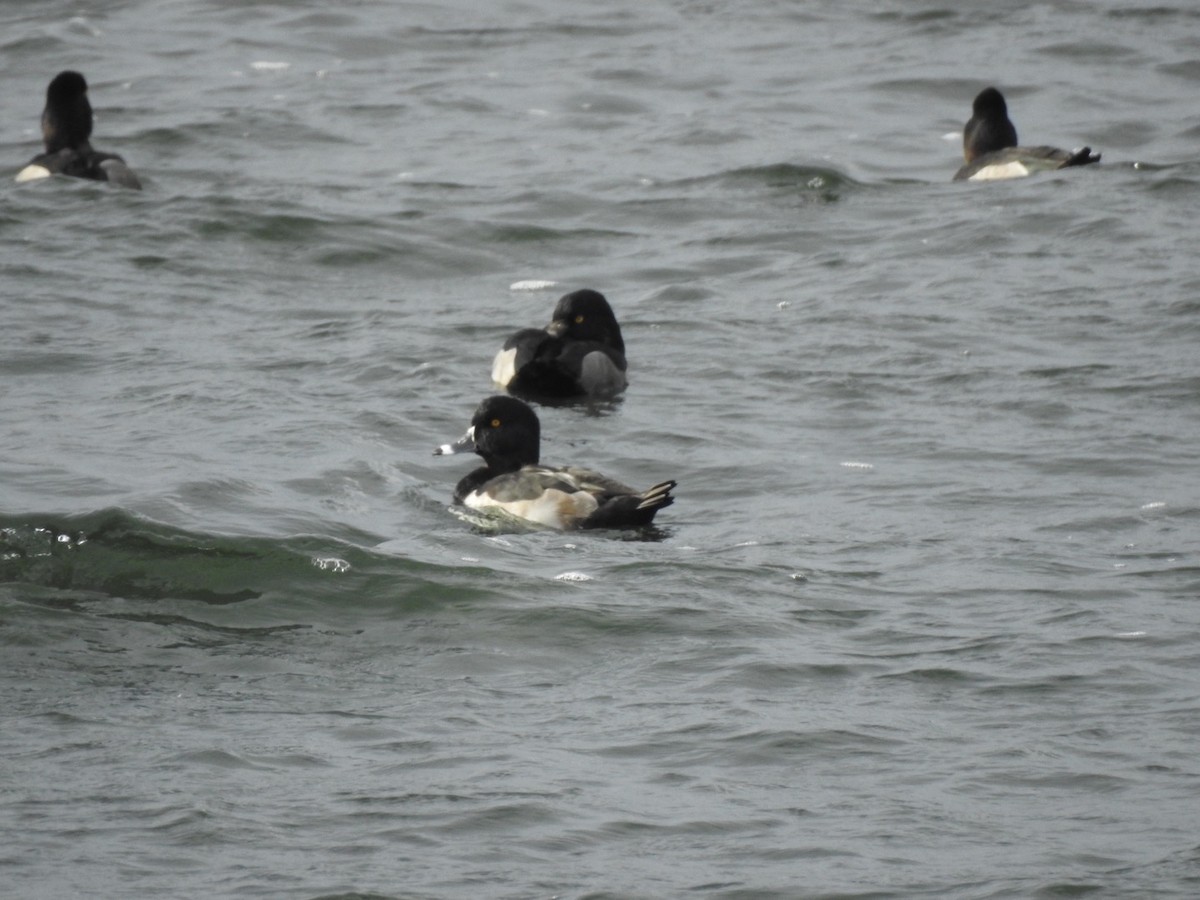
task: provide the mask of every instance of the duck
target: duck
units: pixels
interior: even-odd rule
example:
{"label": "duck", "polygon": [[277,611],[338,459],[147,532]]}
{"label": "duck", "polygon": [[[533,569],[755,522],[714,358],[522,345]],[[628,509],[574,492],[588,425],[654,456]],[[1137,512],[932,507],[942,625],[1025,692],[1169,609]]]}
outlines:
{"label": "duck", "polygon": [[1069,151],[1047,146],[1019,147],[1015,126],[1008,117],[1006,101],[1000,91],[993,87],[987,87],[974,98],[972,115],[963,129],[963,149],[965,164],[954,174],[953,181],[983,181],[1021,177],[1037,172],[1098,163],[1102,155],[1092,152],[1090,147]]}
{"label": "duck", "polygon": [[45,151],[32,159],[15,177],[16,182],[25,182],[60,175],[106,182],[137,190],[141,189],[140,180],[119,155],[98,151],[91,146],[90,139],[93,127],[93,112],[87,94],[88,86],[83,74],[66,69],[55,76],[48,85],[41,123]]}
{"label": "duck", "polygon": [[507,339],[493,361],[492,378],[494,383],[515,396],[533,400],[610,399],[624,391],[628,382],[624,343],[619,325],[606,296],[592,289],[581,289],[564,295],[557,302],[548,325],[544,329],[528,328],[517,331]]}
{"label": "duck", "polygon": [[476,510],[514,518],[525,524],[560,530],[640,528],[651,525],[657,512],[673,503],[674,480],[663,481],[641,492],[595,471],[577,465],[555,468],[540,465],[540,422],[534,410],[522,400],[508,395],[496,395],[483,400],[475,411],[469,428],[460,440],[435,448],[434,456],[473,452],[482,457],[485,464],[461,479],[454,490],[454,503]]}

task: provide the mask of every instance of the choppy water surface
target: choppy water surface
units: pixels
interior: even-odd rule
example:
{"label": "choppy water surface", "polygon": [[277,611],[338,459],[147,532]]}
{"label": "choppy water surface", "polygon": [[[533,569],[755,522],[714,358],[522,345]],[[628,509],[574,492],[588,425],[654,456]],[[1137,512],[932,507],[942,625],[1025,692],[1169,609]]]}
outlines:
{"label": "choppy water surface", "polygon": [[[1016,4],[986,10],[941,3],[290,4],[185,3],[12,6],[1,14],[5,166],[14,172],[35,153],[44,84],[67,66],[89,76],[99,147],[123,153],[147,184],[140,194],[61,180],[3,187],[0,478],[0,877],[7,895],[214,897],[1192,897],[1200,893],[1197,601],[1200,590],[1200,265],[1198,261],[1200,13],[1185,3]],[[587,463],[638,485],[676,477],[678,499],[649,534],[493,533],[451,514],[448,497],[469,463],[429,454],[465,428],[505,335],[545,320],[558,294],[584,285],[606,292],[622,321],[632,366],[628,395],[605,407],[542,409],[545,461]],[[1002,184],[950,185],[972,96],[987,83],[1002,87],[1023,140],[1101,150],[1099,167]]]}

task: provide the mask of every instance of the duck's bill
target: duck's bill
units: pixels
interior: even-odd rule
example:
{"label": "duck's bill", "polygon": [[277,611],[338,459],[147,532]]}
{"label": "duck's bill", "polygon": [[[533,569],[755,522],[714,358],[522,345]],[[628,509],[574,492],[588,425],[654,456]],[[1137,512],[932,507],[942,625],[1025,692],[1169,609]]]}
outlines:
{"label": "duck's bill", "polygon": [[434,450],[434,455],[452,455],[475,451],[475,444],[472,427],[459,439],[455,442],[441,445]]}

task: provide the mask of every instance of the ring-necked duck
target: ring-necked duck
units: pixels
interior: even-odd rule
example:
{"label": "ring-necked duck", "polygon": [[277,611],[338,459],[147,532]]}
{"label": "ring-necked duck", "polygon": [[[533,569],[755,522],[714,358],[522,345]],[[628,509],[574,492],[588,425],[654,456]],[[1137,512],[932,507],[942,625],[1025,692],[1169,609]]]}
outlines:
{"label": "ring-necked duck", "polygon": [[612,398],[627,386],[625,350],[620,328],[606,298],[597,291],[585,289],[566,294],[557,303],[550,324],[544,329],[524,329],[511,335],[493,361],[492,381],[515,395],[536,399],[584,397],[596,399]]}
{"label": "ring-necked duck", "polygon": [[973,114],[964,127],[963,136],[963,148],[965,163],[954,176],[953,180],[995,180],[1022,177],[1036,172],[1097,163],[1101,154],[1093,154],[1089,146],[1072,152],[1047,146],[1025,147],[1018,146],[1016,129],[1008,117],[1005,99],[997,89],[989,87],[978,94],[973,103]]}
{"label": "ring-necked duck", "polygon": [[107,182],[134,189],[141,189],[141,182],[120,156],[95,150],[90,144],[93,122],[93,111],[87,96],[87,83],[82,75],[73,71],[62,71],[49,83],[41,122],[45,151],[37,156],[15,176],[18,183],[47,177],[56,174]]}
{"label": "ring-necked duck", "polygon": [[473,450],[486,464],[464,477],[455,487],[454,501],[473,509],[502,513],[537,524],[559,529],[632,528],[650,525],[657,511],[671,504],[675,480],[665,481],[641,492],[583,467],[550,468],[539,465],[540,443],[540,423],[534,411],[521,400],[506,396],[493,396],[480,404],[465,435],[459,441],[437,448],[434,455],[449,455]]}

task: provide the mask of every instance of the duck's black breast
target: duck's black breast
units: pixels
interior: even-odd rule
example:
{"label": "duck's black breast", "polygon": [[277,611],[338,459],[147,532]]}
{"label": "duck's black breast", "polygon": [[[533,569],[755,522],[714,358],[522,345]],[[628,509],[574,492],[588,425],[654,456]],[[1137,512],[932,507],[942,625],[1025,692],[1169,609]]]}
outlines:
{"label": "duck's black breast", "polygon": [[623,354],[608,345],[594,341],[581,341],[554,337],[544,332],[528,330],[513,336],[498,356],[493,367],[493,379],[515,395],[535,399],[555,399],[582,396],[601,398],[615,396],[627,386],[627,364]]}
{"label": "duck's black breast", "polygon": [[538,356],[544,345],[553,340],[545,330],[528,328],[516,332],[507,339],[493,361],[492,376],[493,382],[506,389],[510,387],[523,369],[529,366]]}

